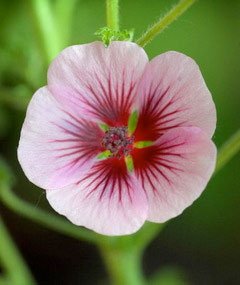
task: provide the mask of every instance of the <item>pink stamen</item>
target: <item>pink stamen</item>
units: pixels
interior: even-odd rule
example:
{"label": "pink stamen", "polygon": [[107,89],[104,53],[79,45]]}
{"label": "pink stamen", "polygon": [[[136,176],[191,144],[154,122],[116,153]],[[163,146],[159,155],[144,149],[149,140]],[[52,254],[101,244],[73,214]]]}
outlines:
{"label": "pink stamen", "polygon": [[111,152],[111,157],[116,157],[120,159],[121,157],[126,156],[130,154],[133,148],[134,138],[134,136],[128,136],[128,128],[124,126],[120,127],[110,127],[105,133],[105,135],[102,141],[102,146]]}

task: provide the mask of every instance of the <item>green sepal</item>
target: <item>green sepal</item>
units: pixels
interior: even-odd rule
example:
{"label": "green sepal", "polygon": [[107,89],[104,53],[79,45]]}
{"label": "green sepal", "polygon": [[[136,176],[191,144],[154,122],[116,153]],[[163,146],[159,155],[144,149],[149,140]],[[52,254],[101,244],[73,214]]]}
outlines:
{"label": "green sepal", "polygon": [[105,151],[104,151],[99,154],[98,153],[97,159],[101,160],[104,159],[109,158],[111,154],[112,153],[108,150],[107,150]]}
{"label": "green sepal", "polygon": [[139,149],[148,147],[153,145],[153,141],[137,141],[139,142],[135,142],[134,145],[135,148],[139,148]]}
{"label": "green sepal", "polygon": [[109,126],[107,124],[101,123],[100,122],[99,126],[101,130],[105,132],[109,130]]}
{"label": "green sepal", "polygon": [[105,46],[107,46],[113,41],[132,41],[133,37],[133,30],[126,30],[126,29],[121,31],[112,29],[108,27],[104,27],[102,28],[101,28],[96,32],[95,33],[96,36],[100,37]]}
{"label": "green sepal", "polygon": [[128,120],[128,131],[129,135],[132,135],[134,132],[137,126],[138,120],[138,115],[139,115],[137,111],[138,110],[136,110],[132,112]]}
{"label": "green sepal", "polygon": [[133,160],[131,155],[129,155],[125,157],[125,161],[128,172],[133,172],[134,168],[134,165]]}

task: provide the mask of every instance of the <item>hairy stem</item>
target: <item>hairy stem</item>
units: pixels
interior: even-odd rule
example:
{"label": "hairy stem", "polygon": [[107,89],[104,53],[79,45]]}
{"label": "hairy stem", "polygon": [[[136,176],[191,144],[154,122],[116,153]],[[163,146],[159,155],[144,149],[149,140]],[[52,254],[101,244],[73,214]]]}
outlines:
{"label": "hairy stem", "polygon": [[106,0],[106,10],[107,22],[107,26],[111,29],[115,30],[119,30],[119,5],[118,0]]}
{"label": "hairy stem", "polygon": [[[36,284],[32,276],[18,250],[15,245],[2,220],[1,215],[0,217],[0,254],[1,266],[2,264],[4,270],[6,271],[7,279],[2,279],[2,284],[9,284],[28,285],[32,285]],[[8,280],[12,282],[8,283]]]}
{"label": "hairy stem", "polygon": [[60,217],[49,213],[45,211],[35,207],[29,203],[22,200],[15,195],[7,184],[1,183],[0,188],[0,197],[2,201],[5,205],[16,213],[24,217],[28,218],[37,223],[57,232],[67,235],[71,237],[90,242],[97,242],[101,241],[101,236],[96,234],[91,231],[74,225]]}
{"label": "hairy stem", "polygon": [[154,24],[136,41],[138,45],[139,45],[143,47],[145,46],[150,42],[160,33],[169,25],[185,12],[196,0],[180,0],[178,4],[173,7],[166,15],[159,19],[159,21]]}

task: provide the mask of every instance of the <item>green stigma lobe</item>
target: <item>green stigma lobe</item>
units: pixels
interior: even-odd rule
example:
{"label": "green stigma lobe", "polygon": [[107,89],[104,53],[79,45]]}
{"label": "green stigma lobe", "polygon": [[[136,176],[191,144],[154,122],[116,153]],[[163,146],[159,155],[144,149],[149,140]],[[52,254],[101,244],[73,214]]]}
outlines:
{"label": "green stigma lobe", "polygon": [[125,157],[125,161],[127,169],[129,172],[133,172],[134,168],[133,160],[131,155],[129,155]]}
{"label": "green stigma lobe", "polygon": [[109,158],[111,154],[112,153],[108,150],[107,150],[105,151],[104,151],[99,154],[98,153],[97,159],[101,160],[104,159]]}
{"label": "green stigma lobe", "polygon": [[138,141],[140,142],[135,142],[134,145],[135,148],[139,148],[139,149],[151,146],[153,145],[153,142],[151,141]]}
{"label": "green stigma lobe", "polygon": [[105,133],[109,128],[109,126],[107,124],[101,123],[99,125],[100,129],[104,131]]}
{"label": "green stigma lobe", "polygon": [[138,113],[136,110],[132,112],[129,118],[128,123],[128,131],[131,136],[134,132],[137,126],[138,120]]}

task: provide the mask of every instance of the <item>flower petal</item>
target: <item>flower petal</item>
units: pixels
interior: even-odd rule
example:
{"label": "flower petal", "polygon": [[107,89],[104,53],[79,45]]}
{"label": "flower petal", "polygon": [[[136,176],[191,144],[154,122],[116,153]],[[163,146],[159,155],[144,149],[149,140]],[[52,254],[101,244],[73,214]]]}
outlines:
{"label": "flower petal", "polygon": [[147,195],[149,203],[149,211],[148,220],[155,222],[164,222],[178,215],[196,199],[197,199],[206,186],[214,170],[216,159],[216,147],[206,134],[201,129],[194,127],[181,127],[166,132],[153,146],[143,149],[135,149],[133,155],[136,172]]}
{"label": "flower petal", "polygon": [[79,113],[83,112],[92,118],[106,123],[110,125],[126,125],[132,104],[133,98],[136,94],[136,85],[148,61],[147,55],[142,48],[135,44],[130,42],[112,42],[107,48],[100,42],[95,42],[90,44],[72,46],[65,49],[51,64],[48,73],[48,84],[50,89],[56,98],[65,105]]}
{"label": "flower petal", "polygon": [[72,222],[77,225],[84,226],[101,234],[110,235],[123,235],[133,233],[139,229],[145,221],[147,216],[148,206],[145,193],[135,177],[131,174],[127,173],[125,164],[123,160],[119,160],[115,158],[111,158],[97,163],[78,183],[59,190],[47,191],[47,198],[53,208],[59,213],[66,216]]}
{"label": "flower petal", "polygon": [[164,132],[172,128],[186,126],[195,126],[200,128],[207,133],[210,138],[213,134],[216,126],[216,110],[210,93],[205,83],[198,66],[190,57],[177,52],[166,52],[150,61],[146,68],[138,89],[140,114],[138,127],[136,131],[136,138],[139,140],[155,140]]}
{"label": "flower petal", "polygon": [[31,101],[28,107],[27,113],[21,134],[18,150],[18,159],[27,177],[35,184],[45,189],[63,187],[79,180],[79,177],[93,165],[96,156],[101,150],[101,139],[104,134],[96,124],[74,116],[70,113],[63,110],[62,106],[56,101],[45,86],[36,92]]}

